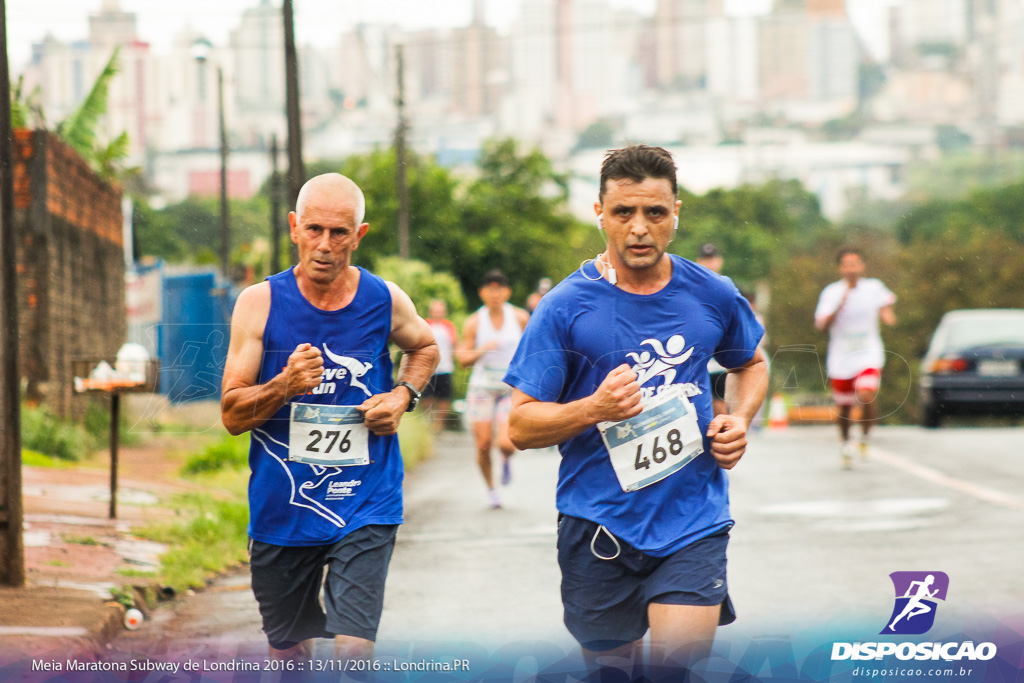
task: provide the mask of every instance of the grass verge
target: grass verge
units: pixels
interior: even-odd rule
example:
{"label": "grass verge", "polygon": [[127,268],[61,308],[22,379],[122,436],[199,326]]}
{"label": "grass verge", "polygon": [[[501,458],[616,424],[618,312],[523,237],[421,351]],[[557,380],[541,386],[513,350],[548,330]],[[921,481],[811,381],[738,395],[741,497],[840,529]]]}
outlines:
{"label": "grass verge", "polygon": [[71,461],[55,458],[30,449],[23,449],[21,452],[21,460],[23,465],[58,469],[68,469],[74,465]]}
{"label": "grass verge", "polygon": [[[162,557],[156,580],[178,592],[204,586],[208,580],[229,567],[247,561],[247,544],[248,506],[246,496],[249,434],[236,437],[226,436],[189,458],[181,470],[181,474],[202,485],[208,492],[177,495],[168,504],[175,510],[176,518],[133,529],[134,535],[168,545],[169,549]],[[405,466],[410,468],[432,454],[435,445],[429,417],[420,410],[402,420],[399,436]]]}
{"label": "grass verge", "polygon": [[161,583],[179,592],[204,586],[208,580],[228,567],[247,560],[247,541],[248,507],[246,501],[218,499],[207,493],[190,493],[174,497],[170,503],[183,521],[161,522],[133,529],[137,536],[167,544],[170,548],[161,558],[161,566],[157,576]]}
{"label": "grass verge", "polygon": [[218,441],[209,445],[200,452],[188,458],[181,470],[182,476],[191,476],[228,470],[240,470],[248,466],[248,458],[250,439],[249,433],[236,436],[226,435]]}
{"label": "grass verge", "polygon": [[81,425],[71,421],[62,420],[44,406],[21,405],[21,438],[23,448],[56,459],[72,462],[83,460],[91,451],[100,447],[100,442]]}

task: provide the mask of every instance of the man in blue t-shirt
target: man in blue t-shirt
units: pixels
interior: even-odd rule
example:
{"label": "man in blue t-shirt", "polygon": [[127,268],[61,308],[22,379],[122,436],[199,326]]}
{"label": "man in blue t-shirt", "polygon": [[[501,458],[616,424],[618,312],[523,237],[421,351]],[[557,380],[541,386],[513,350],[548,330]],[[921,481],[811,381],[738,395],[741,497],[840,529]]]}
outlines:
{"label": "man in blue t-shirt", "polygon": [[[764,330],[732,282],[687,260],[665,253],[678,224],[676,167],[668,151],[639,144],[608,153],[602,167],[599,201],[595,203],[598,225],[607,235],[608,249],[545,295],[528,325],[505,379],[514,389],[509,435],[518,448],[540,448],[558,444],[562,457],[556,496],[560,514],[558,550],[566,625],[592,662],[598,653],[629,656],[649,627],[657,655],[684,663],[706,651],[718,626],[735,620],[726,582],[725,551],[731,526],[725,470],[733,468],[745,452],[747,427],[767,393],[766,362],[757,347]],[[713,417],[707,363],[713,357],[728,370],[728,413]]]}

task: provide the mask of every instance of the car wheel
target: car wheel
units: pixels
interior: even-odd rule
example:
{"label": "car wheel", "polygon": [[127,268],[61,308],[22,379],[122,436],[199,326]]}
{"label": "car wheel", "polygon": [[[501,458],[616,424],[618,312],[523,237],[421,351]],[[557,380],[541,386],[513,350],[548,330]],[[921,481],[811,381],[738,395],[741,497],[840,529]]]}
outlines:
{"label": "car wheel", "polygon": [[936,428],[940,427],[941,421],[941,413],[939,407],[934,404],[925,404],[922,408],[922,414],[921,425],[926,428]]}

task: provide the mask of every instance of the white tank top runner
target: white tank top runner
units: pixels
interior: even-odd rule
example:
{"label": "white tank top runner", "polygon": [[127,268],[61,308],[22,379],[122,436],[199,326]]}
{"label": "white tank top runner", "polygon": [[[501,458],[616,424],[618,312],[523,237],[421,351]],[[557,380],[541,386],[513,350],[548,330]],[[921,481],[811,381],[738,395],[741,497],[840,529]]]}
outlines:
{"label": "white tank top runner", "polygon": [[507,303],[502,306],[502,324],[500,329],[496,329],[492,323],[490,314],[486,306],[477,310],[477,329],[475,343],[475,348],[481,348],[496,339],[499,347],[486,352],[476,361],[469,385],[492,389],[501,389],[506,388],[502,380],[522,336],[522,331],[513,306]]}

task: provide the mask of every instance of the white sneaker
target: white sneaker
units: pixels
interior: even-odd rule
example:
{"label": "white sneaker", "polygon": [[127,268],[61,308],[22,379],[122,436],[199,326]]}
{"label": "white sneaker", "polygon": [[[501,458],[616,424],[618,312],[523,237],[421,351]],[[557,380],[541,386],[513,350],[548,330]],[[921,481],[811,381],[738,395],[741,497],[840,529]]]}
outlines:
{"label": "white sneaker", "polygon": [[499,495],[495,489],[488,489],[489,509],[501,509],[502,507]]}
{"label": "white sneaker", "polygon": [[866,438],[862,438],[858,444],[860,456],[861,456],[862,460],[867,460],[869,456],[869,443]]}
{"label": "white sneaker", "polygon": [[840,452],[842,463],[842,469],[847,470],[852,469],[853,458],[856,449],[852,441],[846,441],[841,444]]}

